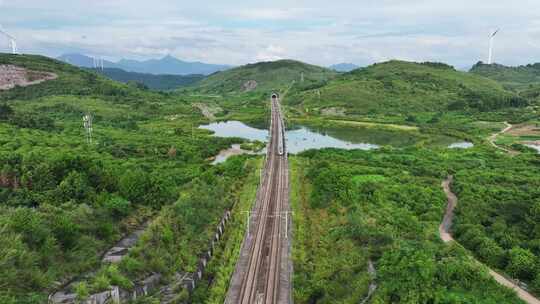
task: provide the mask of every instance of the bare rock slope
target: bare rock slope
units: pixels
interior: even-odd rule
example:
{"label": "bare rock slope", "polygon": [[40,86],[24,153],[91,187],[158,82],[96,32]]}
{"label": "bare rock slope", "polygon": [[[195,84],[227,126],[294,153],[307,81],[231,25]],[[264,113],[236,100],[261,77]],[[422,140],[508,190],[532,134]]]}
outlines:
{"label": "bare rock slope", "polygon": [[57,79],[57,75],[53,73],[43,72],[30,70],[20,67],[12,65],[0,65],[0,90],[8,90],[13,88],[16,86],[28,86],[40,83],[49,80]]}

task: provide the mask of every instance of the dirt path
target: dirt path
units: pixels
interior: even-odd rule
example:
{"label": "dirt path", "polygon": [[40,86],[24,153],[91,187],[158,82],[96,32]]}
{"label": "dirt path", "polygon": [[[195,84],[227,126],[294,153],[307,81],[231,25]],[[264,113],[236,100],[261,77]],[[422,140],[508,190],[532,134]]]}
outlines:
{"label": "dirt path", "polygon": [[513,127],[514,126],[505,121],[504,124],[505,124],[505,128],[500,131],[493,134],[488,137],[488,140],[491,145],[497,149],[501,150],[512,155],[514,155],[519,154],[515,151],[514,151],[498,146],[495,142],[498,136],[510,131]]}
{"label": "dirt path", "polygon": [[369,285],[368,292],[367,296],[359,303],[363,304],[368,303],[368,302],[371,298],[373,294],[376,290],[377,288],[377,284],[375,280],[376,276],[376,270],[374,265],[372,261],[370,259],[368,262],[368,268],[367,270],[370,275],[372,279]]}
{"label": "dirt path", "polygon": [[442,186],[447,198],[448,203],[444,217],[439,227],[439,233],[442,240],[446,243],[454,240],[450,232],[450,230],[454,214],[454,210],[457,204],[457,198],[450,188],[450,184],[451,184],[453,180],[453,176],[448,176],[448,178],[442,182]]}
{"label": "dirt path", "polygon": [[[448,205],[442,222],[439,228],[439,233],[442,240],[446,243],[453,241],[455,241],[450,231],[455,208],[457,205],[458,200],[455,194],[451,190],[451,184],[453,180],[453,176],[447,176],[449,177],[442,182],[442,187],[447,197]],[[493,278],[496,281],[500,284],[515,291],[518,297],[529,304],[540,304],[540,300],[536,298],[511,280],[496,272],[489,268],[489,273]],[[512,127],[508,125],[501,133],[508,131]],[[477,263],[481,264],[479,261],[475,260]]]}

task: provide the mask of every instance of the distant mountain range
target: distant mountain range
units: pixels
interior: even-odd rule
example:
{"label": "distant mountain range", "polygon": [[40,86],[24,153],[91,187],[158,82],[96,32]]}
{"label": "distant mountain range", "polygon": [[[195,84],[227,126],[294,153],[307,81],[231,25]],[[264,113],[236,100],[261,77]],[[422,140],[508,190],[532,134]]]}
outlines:
{"label": "distant mountain range", "polygon": [[[210,64],[199,62],[191,62],[183,61],[169,55],[159,59],[153,59],[142,61],[123,59],[117,62],[113,62],[105,60],[103,64],[105,68],[112,68],[121,69],[125,71],[132,72],[158,75],[162,75],[166,74],[171,75],[190,75],[195,74],[208,75],[220,71],[226,70],[231,68],[231,66],[223,65]],[[79,67],[92,68],[93,66],[93,58],[82,54],[65,54],[57,58],[57,59]]]}
{"label": "distant mountain range", "polygon": [[359,68],[360,67],[356,65],[351,63],[338,63],[340,64],[336,64],[329,66],[329,68],[338,72],[349,72],[355,69]]}
{"label": "distant mountain range", "polygon": [[98,70],[98,72],[113,80],[125,83],[134,82],[143,84],[150,89],[166,91],[188,86],[196,83],[206,77],[206,76],[200,74],[184,75],[157,75],[145,73],[128,72],[117,68],[104,68],[104,71]]}

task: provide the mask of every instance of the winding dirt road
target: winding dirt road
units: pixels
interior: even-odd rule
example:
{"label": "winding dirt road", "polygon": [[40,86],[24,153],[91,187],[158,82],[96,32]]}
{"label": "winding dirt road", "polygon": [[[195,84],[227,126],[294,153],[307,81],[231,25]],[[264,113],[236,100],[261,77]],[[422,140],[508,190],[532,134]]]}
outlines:
{"label": "winding dirt road", "polygon": [[514,151],[498,146],[495,142],[498,136],[510,131],[513,127],[514,126],[505,121],[504,124],[505,124],[505,128],[504,128],[500,131],[493,134],[488,137],[488,140],[491,145],[497,149],[501,150],[512,155],[516,155],[517,153],[518,152]]}
{"label": "winding dirt road", "polygon": [[[453,176],[448,176],[442,183],[442,187],[447,197],[448,204],[443,220],[439,228],[439,233],[442,240],[446,243],[453,241],[455,241],[450,231],[455,208],[457,205],[458,200],[456,195],[451,190],[451,184],[453,180]],[[515,291],[520,299],[529,304],[540,304],[540,300],[536,298],[511,280],[505,277],[489,268],[489,274],[500,284]],[[504,133],[512,127],[510,126],[500,132]],[[476,260],[477,263],[481,264],[480,262]]]}

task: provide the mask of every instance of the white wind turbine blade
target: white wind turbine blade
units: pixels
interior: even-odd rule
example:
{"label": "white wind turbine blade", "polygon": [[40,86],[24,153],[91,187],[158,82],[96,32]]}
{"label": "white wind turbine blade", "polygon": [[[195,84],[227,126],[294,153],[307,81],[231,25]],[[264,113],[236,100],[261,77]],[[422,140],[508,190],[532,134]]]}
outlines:
{"label": "white wind turbine blade", "polygon": [[16,41],[15,37],[14,37],[5,31],[1,25],[0,26],[0,33],[4,34],[10,41],[11,49],[12,47],[12,52],[13,54],[17,54],[18,52]]}
{"label": "white wind turbine blade", "polygon": [[493,51],[494,39],[497,34],[500,30],[501,29],[497,29],[497,30],[493,32],[490,36],[489,47],[488,64],[492,64],[493,60]]}

